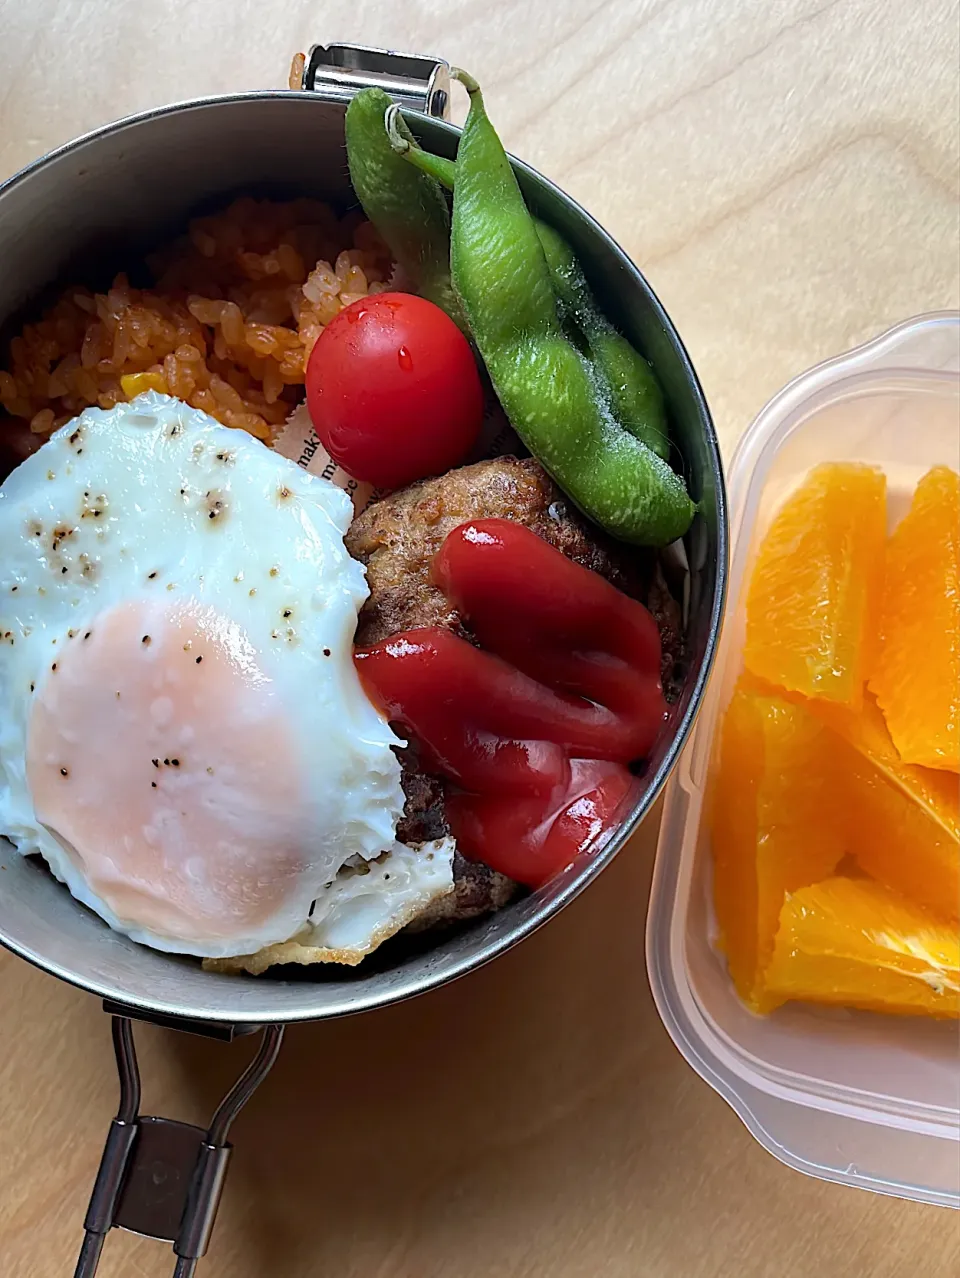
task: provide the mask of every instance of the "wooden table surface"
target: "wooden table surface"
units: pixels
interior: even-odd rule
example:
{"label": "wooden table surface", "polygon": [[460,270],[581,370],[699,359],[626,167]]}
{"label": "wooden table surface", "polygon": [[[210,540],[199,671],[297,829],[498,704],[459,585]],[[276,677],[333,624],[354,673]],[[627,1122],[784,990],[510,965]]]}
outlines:
{"label": "wooden table surface", "polygon": [[[198,94],[284,84],[290,53],[315,41],[343,39],[439,53],[477,74],[506,143],[582,201],[641,264],[681,331],[705,385],[727,453],[762,403],[793,374],[916,313],[958,305],[959,12],[952,0],[610,0],[416,0],[404,5],[359,0],[164,0],[145,6],[118,0],[0,0],[0,177],[80,132],[127,112]],[[203,1278],[720,1278],[915,1278],[947,1278],[960,1272],[958,1215],[813,1181],[783,1167],[757,1146],[730,1109],[681,1060],[658,1021],[644,975],[642,926],[656,831],[653,819],[601,880],[561,917],[519,949],[465,981],[403,1007],[335,1024],[294,1029],[273,1075],[235,1128],[237,1152]],[[63,1278],[72,1273],[87,1196],[116,1093],[107,1021],[96,1002],[4,954],[0,958],[0,1266],[2,1278]],[[147,1110],[202,1120],[249,1052],[144,1027],[140,1030]],[[168,1276],[171,1256],[162,1245],[115,1233],[104,1250],[103,1278]]]}

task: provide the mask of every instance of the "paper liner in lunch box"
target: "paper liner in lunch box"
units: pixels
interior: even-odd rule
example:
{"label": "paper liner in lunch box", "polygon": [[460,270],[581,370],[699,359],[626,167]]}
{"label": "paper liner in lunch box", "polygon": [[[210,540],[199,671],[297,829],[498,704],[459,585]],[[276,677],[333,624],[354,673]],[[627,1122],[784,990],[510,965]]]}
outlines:
{"label": "paper liner in lunch box", "polygon": [[[320,441],[314,429],[305,401],[293,410],[274,445],[275,450],[312,474],[329,480],[346,492],[353,500],[355,517],[389,491],[356,479],[335,463]],[[494,396],[487,393],[484,419],[477,445],[463,461],[467,463],[517,452],[522,446]]]}

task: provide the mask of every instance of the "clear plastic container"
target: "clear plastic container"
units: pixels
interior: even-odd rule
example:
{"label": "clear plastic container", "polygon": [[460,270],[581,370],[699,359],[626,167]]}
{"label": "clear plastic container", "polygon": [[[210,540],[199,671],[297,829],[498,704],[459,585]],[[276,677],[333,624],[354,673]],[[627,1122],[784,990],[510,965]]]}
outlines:
{"label": "clear plastic container", "polygon": [[960,1036],[956,1022],[936,1022],[790,1003],[767,1018],[754,1015],[740,1003],[714,945],[715,929],[710,896],[711,857],[703,803],[714,735],[741,666],[745,593],[756,549],[776,509],[811,467],[822,461],[856,460],[882,466],[889,480],[891,523],[904,513],[917,480],[934,464],[960,465],[960,314],[937,313],[909,321],[862,348],[818,366],[792,382],[766,406],[742,440],[728,472],[732,552],[726,620],[712,680],[697,723],[667,791],[647,926],[648,973],[659,1012],[672,1038],[689,1063],[729,1102],[756,1138],[782,1162],[817,1177],[931,1203],[960,1207]]}

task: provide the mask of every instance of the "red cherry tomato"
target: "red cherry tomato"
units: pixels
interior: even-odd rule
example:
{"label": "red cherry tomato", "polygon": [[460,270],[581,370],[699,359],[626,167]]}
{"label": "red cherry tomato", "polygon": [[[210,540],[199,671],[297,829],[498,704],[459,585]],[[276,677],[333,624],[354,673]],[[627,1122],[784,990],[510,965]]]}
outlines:
{"label": "red cherry tomato", "polygon": [[390,490],[447,470],[462,462],[478,437],[483,415],[483,392],[473,353],[461,331],[437,305],[415,295],[391,292],[360,299],[341,311],[322,333],[313,350],[306,371],[307,404],[316,433],[333,459],[353,477]]}

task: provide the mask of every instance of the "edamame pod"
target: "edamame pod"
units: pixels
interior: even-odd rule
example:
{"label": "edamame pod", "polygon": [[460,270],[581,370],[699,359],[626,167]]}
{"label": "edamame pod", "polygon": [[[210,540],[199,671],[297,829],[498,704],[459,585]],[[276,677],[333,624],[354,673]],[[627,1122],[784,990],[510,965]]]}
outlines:
{"label": "edamame pod", "polygon": [[414,290],[443,309],[466,333],[463,313],[451,282],[449,253],[450,217],[446,199],[436,182],[409,165],[392,149],[384,129],[384,115],[392,101],[382,89],[364,88],[351,101],[346,112],[345,129],[350,178],[365,213],[383,237]]}
{"label": "edamame pod", "polygon": [[451,235],[451,273],[473,335],[505,411],[526,444],[585,513],[615,536],[639,544],[664,545],[686,533],[695,510],[681,479],[669,465],[614,420],[590,363],[565,336],[558,313],[551,273],[533,219],[527,209],[506,153],[486,114],[478,84],[459,70],[456,74],[470,94],[470,108],[459,144]]}
{"label": "edamame pod", "polygon": [[[556,230],[538,219],[533,220],[549,267],[561,317],[580,331],[596,368],[609,394],[611,412],[621,425],[664,460],[669,458],[669,438],[665,404],[661,388],[649,363],[607,319],[599,307],[573,250]],[[420,148],[404,122],[398,106],[394,105],[387,110],[385,121],[392,148],[424,173],[452,191],[455,187],[456,163]]]}
{"label": "edamame pod", "polygon": [[608,387],[613,415],[622,426],[664,460],[669,457],[669,440],[665,403],[660,385],[649,363],[614,326],[601,311],[594,297],[582,268],[571,247],[555,229],[537,220],[535,224],[550,269],[562,317],[575,324],[585,338],[594,365]]}
{"label": "edamame pod", "polygon": [[420,147],[402,116],[401,109],[396,103],[392,103],[385,112],[384,125],[391,148],[396,154],[409,161],[423,174],[432,178],[452,193],[455,187],[456,161],[439,156]]}

